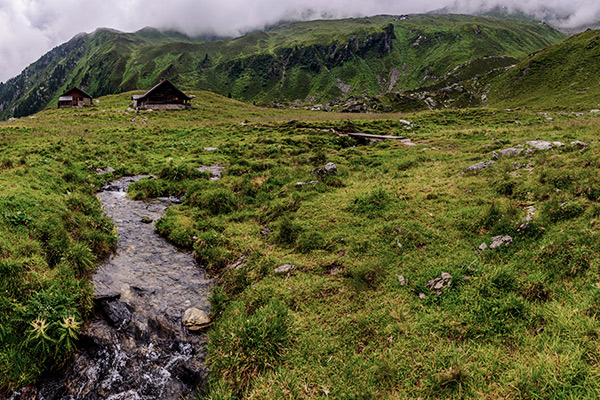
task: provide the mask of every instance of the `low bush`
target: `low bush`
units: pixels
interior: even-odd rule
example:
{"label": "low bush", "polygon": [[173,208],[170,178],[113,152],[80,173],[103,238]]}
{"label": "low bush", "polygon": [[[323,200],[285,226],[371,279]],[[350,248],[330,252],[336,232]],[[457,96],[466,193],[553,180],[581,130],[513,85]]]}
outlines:
{"label": "low bush", "polygon": [[274,300],[250,313],[247,312],[243,303],[230,306],[221,320],[213,328],[209,333],[208,351],[210,355],[207,361],[211,369],[211,376],[216,377],[228,384],[232,391],[241,394],[246,388],[251,379],[258,374],[276,367],[291,340],[291,316],[287,307],[281,302]]}

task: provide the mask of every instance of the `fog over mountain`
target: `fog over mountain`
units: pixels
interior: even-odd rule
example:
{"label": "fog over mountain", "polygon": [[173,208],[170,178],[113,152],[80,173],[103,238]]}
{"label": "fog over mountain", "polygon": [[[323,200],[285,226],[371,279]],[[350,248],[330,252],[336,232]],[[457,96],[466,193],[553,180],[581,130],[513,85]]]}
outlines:
{"label": "fog over mountain", "polygon": [[134,31],[149,25],[157,28],[178,30],[190,35],[211,34],[222,36],[236,36],[255,29],[259,29],[282,20],[306,20],[324,18],[356,17],[380,14],[404,14],[425,12],[442,9],[447,12],[480,14],[500,6],[509,13],[521,12],[546,21],[560,28],[575,29],[595,24],[600,18],[600,3],[595,0],[520,0],[393,0],[285,0],[172,0],[168,2],[153,0],[89,0],[84,2],[76,0],[0,0],[0,81],[4,81],[17,74],[53,47],[65,42],[78,33],[94,31],[97,27],[107,27],[125,31]]}

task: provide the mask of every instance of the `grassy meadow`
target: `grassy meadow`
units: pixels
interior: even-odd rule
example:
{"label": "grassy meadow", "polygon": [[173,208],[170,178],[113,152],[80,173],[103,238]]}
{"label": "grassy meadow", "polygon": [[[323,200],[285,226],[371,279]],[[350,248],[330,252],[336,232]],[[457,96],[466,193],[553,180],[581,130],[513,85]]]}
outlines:
{"label": "grassy meadow", "polygon": [[[213,324],[209,331],[208,362],[211,372],[206,399],[531,398],[597,398],[600,394],[600,283],[598,250],[600,246],[600,147],[597,140],[600,114],[544,113],[528,110],[472,109],[397,115],[375,114],[333,114],[257,108],[205,92],[197,92],[193,110],[173,112],[125,112],[130,94],[104,97],[96,107],[74,110],[47,110],[33,116],[0,123],[0,373],[0,387],[5,391],[34,382],[45,368],[65,362],[74,349],[76,333],[91,311],[92,289],[88,281],[96,265],[115,248],[116,238],[112,222],[104,216],[95,194],[105,182],[123,175],[150,173],[157,177],[132,184],[129,196],[138,199],[167,195],[183,196],[184,203],[171,209],[155,224],[157,231],[179,246],[192,250],[199,263],[220,279],[211,296]],[[564,142],[564,147],[500,157],[495,164],[477,173],[460,173],[470,165],[492,159],[492,153],[536,139]],[[365,145],[340,133],[344,131],[408,136],[414,146],[393,139]],[[510,245],[478,252],[479,245],[498,235],[510,235],[515,241]],[[452,276],[452,284],[437,295],[425,285],[445,272]],[[213,181],[197,167],[219,163],[226,169],[221,180]],[[319,177],[310,172],[332,161],[339,175]],[[280,275],[274,269],[288,263],[296,268]],[[533,205],[536,214],[525,227],[523,220]],[[98,176],[96,168],[114,167],[115,172]],[[577,139],[586,146],[570,146]],[[319,182],[298,187],[297,182]]]}

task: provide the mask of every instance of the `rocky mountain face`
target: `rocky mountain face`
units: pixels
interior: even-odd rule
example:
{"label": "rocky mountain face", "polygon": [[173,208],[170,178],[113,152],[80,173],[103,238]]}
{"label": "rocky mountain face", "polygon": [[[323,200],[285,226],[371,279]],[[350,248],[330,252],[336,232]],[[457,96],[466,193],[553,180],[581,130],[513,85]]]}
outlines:
{"label": "rocky mountain face", "polygon": [[400,93],[439,84],[458,68],[462,70],[472,62],[478,66],[478,73],[485,73],[505,65],[507,60],[521,59],[532,52],[563,39],[564,35],[548,26],[530,21],[451,15],[416,15],[412,16],[383,16],[355,19],[293,23],[234,39],[212,40],[193,38],[174,32],[160,32],[150,28],[134,33],[126,33],[105,29],[77,36],[67,43],[54,49],[24,70],[22,74],[0,85],[0,118],[16,117],[34,113],[55,102],[61,92],[73,86],[79,86],[95,97],[137,89],[147,89],[163,78],[168,78],[185,90],[198,89],[207,90],[257,104],[313,105],[342,104],[355,98],[389,96],[382,102],[387,104]]}

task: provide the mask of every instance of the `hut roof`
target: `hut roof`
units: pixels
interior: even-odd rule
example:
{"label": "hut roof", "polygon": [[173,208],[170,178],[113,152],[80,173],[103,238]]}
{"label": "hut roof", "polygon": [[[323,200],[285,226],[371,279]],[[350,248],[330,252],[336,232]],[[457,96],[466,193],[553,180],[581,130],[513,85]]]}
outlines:
{"label": "hut roof", "polygon": [[81,89],[77,87],[73,87],[61,95],[59,100],[62,101],[67,101],[72,100],[73,96],[68,96],[74,92],[77,92],[81,94],[85,97],[92,99],[92,96],[87,93]]}
{"label": "hut roof", "polygon": [[169,81],[165,79],[160,82],[145,93],[146,94],[140,95],[132,95],[132,100],[137,100],[142,99],[147,97],[155,91],[156,91],[160,88],[166,86],[170,86],[185,100],[190,100],[192,99],[176,87]]}

